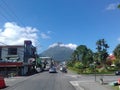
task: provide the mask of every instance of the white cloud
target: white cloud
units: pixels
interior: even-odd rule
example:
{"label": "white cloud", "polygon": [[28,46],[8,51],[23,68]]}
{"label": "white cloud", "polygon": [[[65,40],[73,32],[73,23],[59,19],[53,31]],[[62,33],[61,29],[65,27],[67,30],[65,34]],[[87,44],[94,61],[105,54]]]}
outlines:
{"label": "white cloud", "polygon": [[46,39],[50,39],[50,36],[46,35],[48,34],[43,33],[39,34],[41,35],[41,38]]}
{"label": "white cloud", "polygon": [[47,31],[48,34],[51,34],[53,32],[51,31]]}
{"label": "white cloud", "polygon": [[74,50],[76,49],[77,45],[75,44],[70,43],[68,44],[56,43],[53,44],[48,47],[51,48],[56,46],[65,47],[66,47],[70,48]]}
{"label": "white cloud", "polygon": [[16,23],[12,22],[8,22],[6,23],[5,23],[3,31],[1,28],[0,31],[0,42],[3,42],[0,44],[5,43],[7,45],[23,45],[25,39],[26,40],[31,40],[34,46],[37,42],[38,37],[37,32],[40,31],[35,28],[29,27],[22,27],[17,25]]}
{"label": "white cloud", "polygon": [[117,9],[117,7],[119,3],[113,3],[109,4],[106,8],[106,10],[113,10]]}
{"label": "white cloud", "polygon": [[120,38],[118,38],[119,43],[120,42]]}
{"label": "white cloud", "polygon": [[70,43],[68,44],[62,44],[59,46],[63,47],[67,47],[72,49],[76,49],[77,45],[75,44]]}

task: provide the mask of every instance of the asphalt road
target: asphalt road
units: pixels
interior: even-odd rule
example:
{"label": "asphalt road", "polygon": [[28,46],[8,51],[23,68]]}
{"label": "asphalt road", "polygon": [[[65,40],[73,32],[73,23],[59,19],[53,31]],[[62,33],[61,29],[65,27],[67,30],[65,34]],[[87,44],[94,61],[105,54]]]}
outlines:
{"label": "asphalt road", "polygon": [[[103,75],[105,76],[98,75],[95,77],[94,73],[93,75],[80,75],[73,73],[70,72],[66,74],[66,73],[59,72],[57,73],[41,72],[43,73],[39,73],[28,77],[16,77],[4,79],[6,80],[6,83],[8,87],[2,90],[112,90],[111,86],[108,84],[111,82],[117,81],[118,80],[120,76],[110,75]],[[103,85],[101,85],[99,81],[100,81],[100,78],[103,78],[105,84]],[[95,80],[96,79],[96,82]]]}
{"label": "asphalt road", "polygon": [[42,73],[41,73],[31,76],[27,79],[12,86],[6,88],[3,90],[75,90],[75,88],[71,85],[69,81],[73,79],[72,77],[66,77],[66,74],[64,73],[60,73],[62,72],[54,73],[44,72]]}

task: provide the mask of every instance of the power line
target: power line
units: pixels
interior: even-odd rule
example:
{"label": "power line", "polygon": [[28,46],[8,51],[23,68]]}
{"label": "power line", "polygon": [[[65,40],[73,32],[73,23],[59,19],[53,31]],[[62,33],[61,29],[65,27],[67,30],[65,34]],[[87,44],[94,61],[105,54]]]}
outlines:
{"label": "power line", "polygon": [[[8,21],[9,21],[8,17],[6,16],[8,13],[9,17],[12,17],[9,19],[13,20],[11,19],[15,20],[12,18],[15,18],[18,22],[19,20],[19,24],[20,22],[22,26],[26,26],[25,25],[21,20],[15,13],[11,8],[10,5],[9,5],[4,1],[6,0],[1,0],[1,2],[5,5],[0,5],[1,8],[5,11],[7,11],[5,13],[7,14],[2,14],[4,13],[0,14]],[[28,34],[29,34],[29,32],[25,32]]]}
{"label": "power line", "polygon": [[5,16],[7,15],[5,15],[1,12],[0,11],[1,16],[8,21],[10,20]]}
{"label": "power line", "polygon": [[11,8],[10,5],[9,5],[4,1],[6,0],[1,0],[4,5],[5,6],[6,6],[6,7],[6,11],[5,8],[5,7],[2,6],[1,7],[7,12],[8,15],[8,12],[12,19],[13,17],[18,21],[24,26],[26,25],[21,21],[21,20],[15,13]]}
{"label": "power line", "polygon": [[[1,11],[2,12],[0,12],[5,19],[9,21],[7,15],[11,17],[10,19],[13,18],[12,14],[10,13],[8,9],[7,9],[2,5],[0,5]],[[7,13],[7,14],[6,15],[6,13]]]}

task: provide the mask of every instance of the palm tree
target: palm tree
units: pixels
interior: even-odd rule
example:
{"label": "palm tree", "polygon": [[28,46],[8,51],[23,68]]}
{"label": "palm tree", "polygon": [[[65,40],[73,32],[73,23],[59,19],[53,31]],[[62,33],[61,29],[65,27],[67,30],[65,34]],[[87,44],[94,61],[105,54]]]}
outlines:
{"label": "palm tree", "polygon": [[106,60],[107,56],[108,58],[107,48],[109,48],[108,44],[105,43],[107,42],[103,39],[101,39],[96,42],[97,48],[96,47],[98,55],[98,59],[103,66],[105,66]]}
{"label": "palm tree", "polygon": [[118,8],[120,8],[120,4],[119,3]]}

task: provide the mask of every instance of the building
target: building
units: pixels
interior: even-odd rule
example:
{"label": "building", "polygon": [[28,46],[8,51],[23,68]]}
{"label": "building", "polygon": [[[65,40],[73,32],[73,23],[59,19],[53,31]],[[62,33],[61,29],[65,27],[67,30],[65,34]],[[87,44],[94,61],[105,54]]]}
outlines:
{"label": "building", "polygon": [[33,46],[31,41],[27,40],[25,42],[24,40],[24,45],[10,45],[0,46],[0,74],[5,75],[3,76],[8,76],[12,74],[13,75],[25,75],[31,71],[31,70],[34,66],[33,62],[35,61],[36,57],[36,47]]}
{"label": "building", "polygon": [[107,58],[107,64],[108,64],[114,67],[115,66],[115,62],[116,58],[113,54],[110,54]]}

